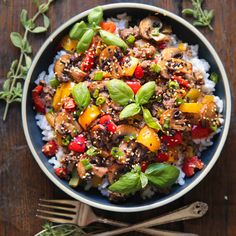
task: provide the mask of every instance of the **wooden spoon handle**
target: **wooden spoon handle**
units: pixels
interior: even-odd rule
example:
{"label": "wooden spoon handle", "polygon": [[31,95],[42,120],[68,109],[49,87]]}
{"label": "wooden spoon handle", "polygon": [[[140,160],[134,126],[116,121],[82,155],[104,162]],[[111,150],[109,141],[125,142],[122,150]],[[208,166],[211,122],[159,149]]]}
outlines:
{"label": "wooden spoon handle", "polygon": [[135,231],[139,228],[143,230],[145,228],[151,227],[157,225],[165,224],[178,221],[197,218],[202,217],[206,213],[208,209],[208,205],[206,203],[200,202],[196,202],[192,204],[176,210],[162,216],[159,216],[147,221],[133,225],[132,226],[103,233],[99,234],[96,234],[96,236],[105,236],[116,235],[127,232],[134,231]]}

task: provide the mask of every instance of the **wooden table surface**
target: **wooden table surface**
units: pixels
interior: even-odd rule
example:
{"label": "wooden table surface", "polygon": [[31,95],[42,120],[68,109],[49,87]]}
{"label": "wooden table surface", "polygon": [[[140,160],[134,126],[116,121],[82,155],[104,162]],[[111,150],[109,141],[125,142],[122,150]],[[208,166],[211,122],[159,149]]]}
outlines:
{"label": "wooden table surface", "polygon": [[[196,233],[202,236],[213,236],[236,235],[236,121],[235,98],[236,84],[236,52],[235,48],[236,42],[236,0],[210,0],[204,6],[215,10],[214,29],[213,33],[207,29],[200,29],[218,52],[225,66],[231,86],[233,104],[231,126],[228,138],[220,157],[213,169],[201,183],[185,196],[167,206],[150,211],[137,214],[112,213],[99,210],[97,212],[108,217],[125,220],[131,223],[137,222],[184,205],[199,200],[209,204],[209,213],[201,219],[171,224],[163,228]],[[1,141],[0,156],[0,236],[29,236],[39,231],[43,222],[35,217],[36,209],[39,198],[64,198],[65,194],[60,191],[44,174],[39,168],[32,156],[26,142],[22,129],[20,107],[18,103],[11,107],[7,121],[3,122],[0,118],[0,137]],[[22,31],[19,21],[19,15],[22,8],[28,9],[30,13],[35,13],[35,7],[32,0],[6,0],[6,4],[0,0],[0,80],[2,84],[12,60],[18,55],[18,51],[11,45],[9,38],[10,31]],[[100,4],[116,3],[122,1],[116,0],[56,0],[49,12],[51,20],[51,29],[44,35],[30,36],[30,40],[33,46],[33,54],[37,51],[48,35],[64,22],[76,14]],[[158,6],[180,15],[182,8],[189,6],[189,1],[173,0],[138,0],[129,2],[140,2]],[[0,115],[3,116],[4,103],[0,102]],[[137,233],[131,233],[125,235],[142,235]]]}

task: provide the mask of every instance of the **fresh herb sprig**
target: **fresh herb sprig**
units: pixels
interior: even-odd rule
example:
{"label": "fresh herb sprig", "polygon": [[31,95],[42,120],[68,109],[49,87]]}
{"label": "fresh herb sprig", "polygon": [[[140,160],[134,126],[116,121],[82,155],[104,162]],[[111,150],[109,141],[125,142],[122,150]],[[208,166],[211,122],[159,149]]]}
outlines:
{"label": "fresh herb sprig", "polygon": [[96,233],[100,233],[107,229],[103,226],[93,226],[89,225],[88,227],[82,227],[82,228],[76,225],[66,224],[61,224],[56,226],[49,222],[47,222],[42,226],[44,230],[38,235],[41,236],[80,236],[91,235],[91,233],[95,234]]}
{"label": "fresh herb sprig", "polygon": [[[50,5],[54,0],[47,0],[47,2],[40,4],[39,0],[34,0],[38,10],[35,15],[29,19],[27,10],[23,9],[20,15],[20,22],[24,28],[24,32],[22,36],[19,32],[13,32],[10,34],[10,38],[13,45],[17,48],[19,48],[20,52],[19,58],[14,60],[11,64],[9,72],[7,74],[7,79],[4,81],[2,89],[0,92],[0,99],[5,101],[6,104],[3,116],[3,120],[6,120],[10,104],[14,102],[21,102],[22,96],[22,80],[24,80],[31,65],[32,61],[31,57],[29,56],[32,52],[32,48],[28,40],[28,33],[41,33],[46,32],[50,24],[50,20],[46,15],[46,13],[49,9]],[[39,17],[43,17],[43,25],[41,26],[36,25],[36,21]]]}
{"label": "fresh herb sprig", "polygon": [[213,27],[211,26],[211,22],[214,16],[214,12],[215,11],[211,10],[202,9],[202,6],[203,0],[192,0],[192,4],[193,8],[189,8],[183,9],[182,14],[187,15],[189,15],[196,19],[193,21],[193,25],[195,26],[199,26],[204,27],[204,26],[209,27],[210,30],[213,30]]}

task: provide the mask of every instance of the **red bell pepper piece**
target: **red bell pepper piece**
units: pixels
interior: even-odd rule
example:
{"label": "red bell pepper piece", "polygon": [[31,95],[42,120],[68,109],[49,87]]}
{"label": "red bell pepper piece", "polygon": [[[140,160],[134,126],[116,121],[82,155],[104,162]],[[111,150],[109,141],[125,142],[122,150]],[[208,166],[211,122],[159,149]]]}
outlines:
{"label": "red bell pepper piece", "polygon": [[111,22],[104,22],[104,21],[100,23],[100,26],[102,29],[111,33],[115,33],[116,29],[116,24],[115,23],[110,21]]}
{"label": "red bell pepper piece", "polygon": [[85,72],[86,72],[90,71],[94,64],[95,55],[97,43],[99,43],[95,40],[95,36],[93,39],[93,42],[84,58],[83,59],[81,64],[81,68],[80,69]]}
{"label": "red bell pepper piece", "polygon": [[144,75],[144,72],[142,67],[141,66],[137,66],[134,72],[134,74],[135,78],[140,79],[142,79]]}
{"label": "red bell pepper piece", "polygon": [[79,135],[73,139],[68,146],[68,149],[72,151],[80,153],[84,153],[86,149],[86,140],[84,136],[83,135]]}
{"label": "red bell pepper piece", "polygon": [[197,156],[193,156],[193,157],[185,159],[185,160],[183,164],[182,169],[186,176],[189,177],[193,176],[195,173],[195,169],[201,170],[203,168],[204,164]]}
{"label": "red bell pepper piece", "polygon": [[166,48],[167,44],[164,42],[159,44],[157,45],[159,46],[157,46],[159,50],[162,50]]}
{"label": "red bell pepper piece", "polygon": [[189,82],[186,80],[182,78],[184,77],[180,76],[173,76],[172,78],[175,80],[181,85],[188,88],[191,88],[191,86]]}
{"label": "red bell pepper piece", "polygon": [[66,178],[67,176],[67,170],[64,168],[60,167],[55,169],[55,173],[58,177],[62,178]]}
{"label": "red bell pepper piece", "polygon": [[208,137],[211,131],[209,127],[204,128],[202,127],[200,126],[202,125],[194,125],[192,128],[191,135],[193,139],[198,139]]}
{"label": "red bell pepper piece", "polygon": [[43,86],[39,85],[35,87],[32,91],[32,99],[36,110],[41,113],[45,114],[46,112],[46,111],[43,100],[41,99],[40,94],[41,94],[43,90]]}
{"label": "red bell pepper piece", "polygon": [[158,153],[157,158],[157,162],[164,162],[168,161],[169,157],[166,153]]}
{"label": "red bell pepper piece", "polygon": [[174,147],[178,145],[182,142],[182,136],[180,132],[174,132],[176,133],[172,136],[165,135],[161,136],[161,139],[163,142],[164,143],[168,146],[170,147]]}
{"label": "red bell pepper piece", "polygon": [[136,81],[126,81],[126,82],[131,89],[132,89],[134,93],[135,95],[140,88],[141,88],[141,86],[140,82]]}
{"label": "red bell pepper piece", "polygon": [[48,142],[42,147],[42,151],[44,154],[45,155],[48,157],[51,157],[55,155],[58,149],[58,145],[57,144],[54,140],[51,140]]}
{"label": "red bell pepper piece", "polygon": [[104,126],[106,127],[109,132],[114,133],[116,131],[117,127],[114,123],[113,124],[112,117],[109,115],[105,115],[101,117],[99,123]]}
{"label": "red bell pepper piece", "polygon": [[141,165],[141,171],[144,172],[145,172],[148,167],[148,163],[147,162],[143,162]]}

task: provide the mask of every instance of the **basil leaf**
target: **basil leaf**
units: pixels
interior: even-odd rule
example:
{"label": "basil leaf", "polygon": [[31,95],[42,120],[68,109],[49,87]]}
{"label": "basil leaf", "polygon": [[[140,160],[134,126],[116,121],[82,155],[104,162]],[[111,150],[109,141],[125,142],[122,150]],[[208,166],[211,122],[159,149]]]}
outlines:
{"label": "basil leaf", "polygon": [[142,188],[145,188],[148,183],[148,179],[144,173],[142,171],[140,174],[140,179]]}
{"label": "basil leaf", "polygon": [[73,97],[77,105],[80,110],[84,110],[89,104],[91,100],[90,92],[89,91],[86,85],[86,84],[81,82],[81,83],[76,84],[72,89],[71,94],[72,92],[72,97]]}
{"label": "basil leaf", "polygon": [[125,195],[133,194],[134,193],[140,190],[142,187],[140,179],[140,177],[139,173],[129,172],[120,177],[119,180],[112,184],[109,188],[110,191],[121,193]]}
{"label": "basil leaf", "polygon": [[119,116],[119,120],[120,118],[121,120],[135,115],[139,113],[141,109],[139,105],[135,103],[134,103],[127,105],[121,112]]}
{"label": "basil leaf", "polygon": [[93,8],[88,15],[88,21],[90,24],[94,23],[98,25],[102,20],[103,18],[103,10],[101,6],[96,6],[98,7]]}
{"label": "basil leaf", "polygon": [[155,185],[156,185],[161,188],[164,188],[169,187],[175,183],[179,175],[179,169],[177,169],[177,167],[167,164],[161,163],[153,163],[155,164],[150,164],[145,172],[145,174],[150,182]]}
{"label": "basil leaf", "polygon": [[150,81],[152,82],[149,82],[143,85],[138,91],[135,97],[136,102],[140,105],[142,105],[148,103],[149,100],[153,95],[154,94],[156,85],[154,81]]}
{"label": "basil leaf", "polygon": [[128,47],[128,45],[118,36],[114,34],[104,30],[99,30],[100,35],[103,41],[108,45],[113,45],[117,46],[121,48],[125,51]]}
{"label": "basil leaf", "polygon": [[109,94],[112,100],[118,104],[121,105],[125,106],[126,105],[130,102],[134,100],[134,94],[132,90],[126,83],[122,81],[117,79],[113,79],[108,82],[107,85],[106,85],[109,92]]}
{"label": "basil leaf", "polygon": [[11,42],[12,42],[15,47],[22,48],[23,42],[22,44],[23,39],[21,35],[17,32],[12,32],[10,35]]}
{"label": "basil leaf", "polygon": [[145,122],[149,127],[154,129],[158,131],[161,130],[162,130],[162,128],[157,119],[153,118],[149,110],[145,108],[142,108],[143,112],[143,115]]}

